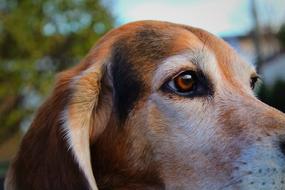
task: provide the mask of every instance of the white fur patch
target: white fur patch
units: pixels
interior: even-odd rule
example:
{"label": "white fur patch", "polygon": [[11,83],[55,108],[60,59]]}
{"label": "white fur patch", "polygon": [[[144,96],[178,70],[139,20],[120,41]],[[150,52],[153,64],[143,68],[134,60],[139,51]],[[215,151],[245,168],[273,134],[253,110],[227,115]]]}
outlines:
{"label": "white fur patch", "polygon": [[[75,119],[74,117],[71,124],[70,119],[68,115],[68,111],[67,109],[63,111],[62,117],[64,122],[63,126],[64,138],[65,138],[67,143],[68,143],[68,149],[71,149],[73,153],[75,159],[79,165],[87,180],[92,190],[96,190],[98,189],[96,183],[93,173],[91,164],[91,160],[89,146],[89,125],[88,121],[81,120],[80,118]],[[73,126],[81,126],[79,127],[71,127]]]}
{"label": "white fur patch", "polygon": [[208,50],[206,52],[205,48],[204,50],[200,50],[185,52],[181,54],[169,57],[163,61],[155,72],[155,74],[152,82],[153,90],[154,91],[158,89],[166,79],[172,77],[180,72],[189,70],[196,71],[199,69],[212,78],[210,79],[216,82],[220,81],[220,74],[218,69],[216,60],[215,55]]}
{"label": "white fur patch", "polygon": [[234,173],[232,181],[230,181],[227,189],[230,189],[230,184],[238,186],[240,189],[255,190],[283,189],[285,182],[285,175],[284,177],[285,169],[285,164],[284,155],[278,150],[273,146],[271,142],[266,145],[262,144],[258,145],[253,145],[243,151],[239,160],[241,160],[243,164],[236,164],[236,169]]}

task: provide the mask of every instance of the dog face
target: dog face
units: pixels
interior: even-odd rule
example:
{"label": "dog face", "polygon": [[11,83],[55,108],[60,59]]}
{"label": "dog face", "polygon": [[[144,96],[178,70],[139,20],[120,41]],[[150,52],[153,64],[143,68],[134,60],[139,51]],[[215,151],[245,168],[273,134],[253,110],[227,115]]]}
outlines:
{"label": "dog face", "polygon": [[[93,189],[136,189],[276,189],[285,188],[285,157],[284,152],[285,116],[280,112],[264,104],[255,98],[252,88],[257,78],[257,74],[252,66],[242,61],[230,47],[221,40],[203,30],[176,24],[152,21],[145,21],[126,25],[110,32],[92,49],[84,61],[76,67],[62,74],[51,98],[43,105],[30,130],[24,139],[21,148],[9,174],[8,185],[18,187],[38,187],[37,183],[45,181],[48,188],[55,187],[66,188],[61,184],[69,183],[69,190],[79,185]],[[36,177],[33,173],[43,172],[47,165],[60,168],[56,173],[50,171],[41,175],[46,178]],[[55,186],[51,186],[48,181],[58,174],[62,178]],[[64,174],[68,168],[75,168],[79,165],[80,170],[71,170],[69,175]],[[21,172],[29,167],[33,168],[25,173],[25,178],[34,180],[25,180]],[[37,147],[22,151],[23,147],[32,147],[32,143],[38,143]],[[45,118],[51,123],[39,127]],[[37,155],[44,146],[48,146],[47,151],[41,151],[41,155]],[[60,155],[64,155],[68,161],[62,161]],[[45,161],[39,162],[35,156]],[[45,139],[44,143],[38,137]],[[75,178],[78,183],[72,183]]]}

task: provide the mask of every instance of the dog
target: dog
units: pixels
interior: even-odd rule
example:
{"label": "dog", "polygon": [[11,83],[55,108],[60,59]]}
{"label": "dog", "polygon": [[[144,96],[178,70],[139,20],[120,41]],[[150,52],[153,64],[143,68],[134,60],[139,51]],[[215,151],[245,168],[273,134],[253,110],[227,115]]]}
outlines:
{"label": "dog", "polygon": [[202,190],[271,189],[285,189],[285,115],[255,98],[253,89],[259,77],[253,66],[244,62],[231,47],[222,40],[201,29],[167,22],[153,21],[139,21],[122,26],[107,33],[90,51],[80,64],[59,74],[53,93],[39,109],[31,126],[23,139],[19,150],[7,174],[5,185],[6,190],[23,189],[93,189],[115,189],[119,190],[134,189],[180,189]]}

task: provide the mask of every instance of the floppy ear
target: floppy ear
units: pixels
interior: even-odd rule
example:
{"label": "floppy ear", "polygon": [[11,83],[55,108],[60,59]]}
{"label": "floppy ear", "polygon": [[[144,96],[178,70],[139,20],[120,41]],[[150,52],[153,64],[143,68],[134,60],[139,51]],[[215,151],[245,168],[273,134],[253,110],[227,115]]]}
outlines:
{"label": "floppy ear", "polygon": [[108,123],[112,108],[112,97],[110,88],[108,86],[109,78],[104,74],[106,70],[106,64],[100,63],[92,66],[88,69],[82,72],[79,76],[75,77],[72,85],[74,90],[72,97],[64,112],[63,119],[68,145],[72,150],[76,160],[84,173],[92,189],[96,189],[96,183],[92,171],[90,152],[90,141],[94,141],[103,131]]}
{"label": "floppy ear", "polygon": [[51,96],[40,108],[29,130],[23,139],[18,153],[13,163],[10,167],[9,176],[7,176],[5,187],[7,189],[97,189],[96,182],[92,170],[90,154],[90,141],[95,139],[105,128],[109,119],[112,108],[112,97],[111,90],[108,86],[108,75],[104,74],[106,70],[106,63],[101,59],[97,59],[96,63],[93,63],[96,58],[90,54],[83,62],[76,67],[59,75],[59,79]]}

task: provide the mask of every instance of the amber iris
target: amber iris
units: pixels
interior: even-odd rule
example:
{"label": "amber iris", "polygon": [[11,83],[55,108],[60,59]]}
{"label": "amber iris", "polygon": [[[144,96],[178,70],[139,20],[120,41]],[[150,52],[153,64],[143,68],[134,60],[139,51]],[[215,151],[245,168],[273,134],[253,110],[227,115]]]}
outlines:
{"label": "amber iris", "polygon": [[174,82],[176,89],[180,92],[187,92],[192,90],[194,86],[195,82],[193,75],[190,73],[183,73],[181,74],[175,78],[174,77]]}

